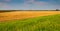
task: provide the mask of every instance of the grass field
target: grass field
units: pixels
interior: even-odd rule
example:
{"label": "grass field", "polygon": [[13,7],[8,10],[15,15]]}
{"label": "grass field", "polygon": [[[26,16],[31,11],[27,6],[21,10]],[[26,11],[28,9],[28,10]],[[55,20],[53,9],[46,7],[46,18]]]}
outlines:
{"label": "grass field", "polygon": [[0,31],[60,31],[60,14],[55,15],[45,16],[40,17],[42,16],[39,17],[33,18],[31,18],[20,20],[12,20],[12,22],[0,22]]}
{"label": "grass field", "polygon": [[60,14],[60,11],[14,11],[10,12],[6,12],[2,13],[4,12],[0,13],[0,21],[10,20],[21,19],[29,18],[42,16],[52,15],[56,14]]}

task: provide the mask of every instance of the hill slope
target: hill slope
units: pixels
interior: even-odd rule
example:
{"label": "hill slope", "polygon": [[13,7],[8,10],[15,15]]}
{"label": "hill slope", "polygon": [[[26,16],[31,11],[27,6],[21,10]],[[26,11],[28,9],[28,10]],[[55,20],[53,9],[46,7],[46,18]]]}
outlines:
{"label": "hill slope", "polygon": [[60,15],[53,15],[51,16],[46,16],[34,18],[30,18],[21,20],[15,20],[13,21],[12,19],[12,22],[0,22],[0,31],[60,31]]}

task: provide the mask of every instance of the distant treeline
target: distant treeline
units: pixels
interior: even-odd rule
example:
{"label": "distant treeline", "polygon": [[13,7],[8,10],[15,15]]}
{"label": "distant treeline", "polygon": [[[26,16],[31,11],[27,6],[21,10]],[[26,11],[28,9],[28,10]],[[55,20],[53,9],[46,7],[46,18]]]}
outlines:
{"label": "distant treeline", "polygon": [[9,12],[18,11],[16,10],[0,10],[0,14],[2,12]]}
{"label": "distant treeline", "polygon": [[60,10],[0,10],[0,12],[8,12],[19,11],[60,11]]}

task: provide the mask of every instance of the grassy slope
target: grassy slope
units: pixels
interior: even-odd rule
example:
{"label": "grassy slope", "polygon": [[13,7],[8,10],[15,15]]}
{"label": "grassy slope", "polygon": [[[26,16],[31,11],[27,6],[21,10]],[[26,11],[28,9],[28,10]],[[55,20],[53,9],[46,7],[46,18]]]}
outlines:
{"label": "grassy slope", "polygon": [[52,16],[46,16],[34,18],[30,18],[21,20],[17,20],[12,22],[2,22],[4,23],[0,22],[0,31],[60,31],[60,15],[54,15]]}

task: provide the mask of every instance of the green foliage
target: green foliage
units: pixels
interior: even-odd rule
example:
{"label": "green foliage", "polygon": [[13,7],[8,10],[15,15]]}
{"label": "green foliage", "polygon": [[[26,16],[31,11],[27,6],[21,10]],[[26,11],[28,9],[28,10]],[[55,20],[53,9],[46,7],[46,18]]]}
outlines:
{"label": "green foliage", "polygon": [[53,15],[51,16],[46,16],[34,18],[30,18],[21,20],[13,20],[15,21],[11,20],[14,22],[0,22],[0,31],[60,31],[60,15]]}

